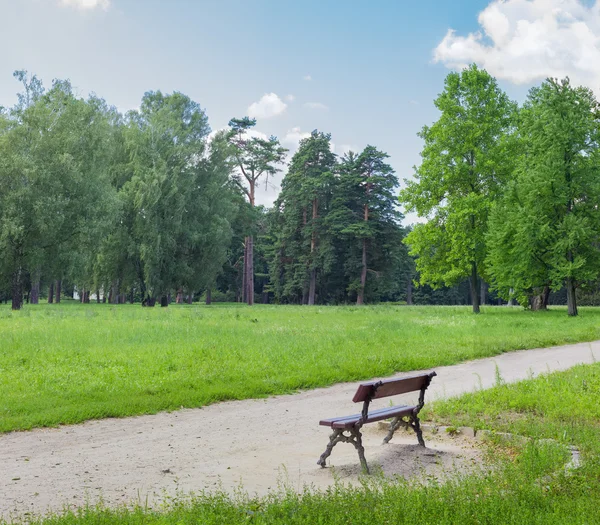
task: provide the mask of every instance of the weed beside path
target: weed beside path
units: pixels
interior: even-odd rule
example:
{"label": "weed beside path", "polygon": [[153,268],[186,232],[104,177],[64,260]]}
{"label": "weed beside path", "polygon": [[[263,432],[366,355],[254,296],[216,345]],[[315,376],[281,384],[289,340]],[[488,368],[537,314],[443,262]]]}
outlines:
{"label": "weed beside path", "polygon": [[378,306],[368,307],[196,306],[172,306],[166,309],[129,306],[64,304],[29,306],[16,313],[4,305],[0,309],[0,432],[80,422],[91,419],[145,414],[185,407],[196,407],[222,400],[254,398],[419,369],[424,369],[516,350],[600,339],[600,309],[582,308],[579,318],[569,319],[563,309],[535,313],[516,308],[485,308],[482,315],[474,316],[467,307],[418,307]]}

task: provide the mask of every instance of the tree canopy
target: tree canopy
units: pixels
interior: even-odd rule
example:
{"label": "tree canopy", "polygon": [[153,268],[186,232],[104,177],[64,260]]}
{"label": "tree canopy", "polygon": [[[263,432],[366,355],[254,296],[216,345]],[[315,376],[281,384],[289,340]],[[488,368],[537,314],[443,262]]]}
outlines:
{"label": "tree canopy", "polygon": [[417,224],[406,239],[414,256],[421,281],[436,287],[455,284],[465,277],[470,276],[473,311],[479,312],[479,278],[486,275],[486,245],[485,238],[489,213],[493,202],[500,196],[513,171],[513,129],[516,106],[498,86],[496,80],[483,70],[472,66],[459,73],[451,73],[446,77],[444,90],[435,101],[435,105],[441,113],[440,118],[431,126],[425,126],[419,135],[424,141],[421,165],[415,168],[414,180],[405,180],[406,188],[400,192],[400,199],[408,211],[415,211],[429,221],[424,224]]}
{"label": "tree canopy", "polygon": [[[13,75],[22,87],[13,108],[0,108],[0,297],[17,309],[27,303],[57,302],[66,297],[115,303],[136,302],[149,306],[205,300],[315,304],[365,304],[388,301],[424,304],[470,304],[477,313],[481,303],[517,302],[535,310],[555,302],[568,305],[568,315],[578,315],[578,299],[594,305],[600,293],[600,112],[593,91],[553,78],[532,89],[520,109],[487,72],[474,66],[447,75],[442,93],[434,101],[440,117],[418,134],[423,140],[422,161],[401,191],[389,155],[371,144],[359,151],[335,155],[331,134],[317,130],[301,140],[291,156],[276,137],[257,130],[257,120],[247,117],[231,119],[227,128],[211,133],[207,112],[186,94],[149,91],[143,95],[139,109],[122,113],[97,96],[80,97],[68,81],[55,80],[47,90],[38,77],[19,70]],[[263,206],[258,194],[282,170],[281,192],[272,206]],[[416,225],[403,225],[405,209],[421,217]]]}

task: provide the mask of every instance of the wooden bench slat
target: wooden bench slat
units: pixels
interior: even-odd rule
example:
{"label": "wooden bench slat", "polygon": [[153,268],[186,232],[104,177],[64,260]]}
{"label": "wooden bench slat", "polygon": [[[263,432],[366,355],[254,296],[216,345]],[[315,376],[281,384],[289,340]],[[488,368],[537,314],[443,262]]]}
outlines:
{"label": "wooden bench slat", "polygon": [[[370,423],[394,417],[409,415],[416,408],[415,406],[399,405],[376,410],[369,412],[368,419],[363,423]],[[332,428],[352,428],[360,418],[362,414],[356,414],[348,416],[336,417],[322,420],[318,423],[323,426],[328,426]]]}
{"label": "wooden bench slat", "polygon": [[[420,375],[391,379],[380,381],[373,381],[360,384],[353,398],[353,402],[363,402],[369,397],[376,399],[410,392],[420,390],[430,378],[430,374],[420,374]],[[377,384],[381,384],[375,390],[373,386]],[[374,389],[375,393],[373,394]]]}

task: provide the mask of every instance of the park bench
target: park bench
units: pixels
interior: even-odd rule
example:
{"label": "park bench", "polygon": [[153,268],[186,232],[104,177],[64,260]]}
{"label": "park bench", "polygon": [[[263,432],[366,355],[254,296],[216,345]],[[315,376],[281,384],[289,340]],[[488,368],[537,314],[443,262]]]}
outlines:
{"label": "park bench", "polygon": [[[395,431],[402,426],[406,428],[411,427],[416,433],[419,445],[425,446],[419,421],[418,414],[424,405],[425,392],[436,373],[432,372],[403,378],[374,381],[360,384],[352,400],[354,403],[363,402],[362,413],[353,415],[320,420],[319,425],[331,427],[333,431],[326,449],[317,462],[321,467],[325,467],[327,458],[331,453],[335,445],[340,442],[351,443],[357,450],[362,467],[369,474],[369,469],[365,458],[360,429],[365,424],[392,418],[388,433],[384,440],[384,444],[391,440]],[[369,406],[372,400],[411,392],[420,391],[419,399],[416,405],[398,405],[369,411]]]}

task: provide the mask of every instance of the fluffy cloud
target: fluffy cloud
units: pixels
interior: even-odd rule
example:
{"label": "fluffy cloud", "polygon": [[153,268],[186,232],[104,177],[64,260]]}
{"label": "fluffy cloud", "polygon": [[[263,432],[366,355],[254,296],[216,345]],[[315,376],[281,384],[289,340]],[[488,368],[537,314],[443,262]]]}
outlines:
{"label": "fluffy cloud", "polygon": [[569,76],[574,83],[585,85],[600,92],[600,0],[585,4],[580,0],[494,0],[479,14],[480,31],[461,36],[451,29],[434,51],[434,60],[452,68],[461,68],[471,63],[476,63],[498,78],[507,80],[517,84],[526,84],[542,80],[548,77],[559,77]]}
{"label": "fluffy cloud", "polygon": [[110,7],[110,0],[60,0],[59,5],[66,7],[70,7],[82,10],[92,10],[98,8],[106,10]]}
{"label": "fluffy cloud", "polygon": [[286,147],[290,146],[298,148],[296,147],[301,139],[307,138],[311,135],[310,132],[302,132],[300,127],[294,127],[287,131],[286,135],[282,139],[282,143],[286,145]]}
{"label": "fluffy cloud", "polygon": [[285,98],[287,101],[292,102],[294,101],[296,97],[292,94],[287,94]]}
{"label": "fluffy cloud", "polygon": [[304,81],[312,81],[312,78],[310,74],[306,75],[303,78]]}
{"label": "fluffy cloud", "polygon": [[304,104],[305,108],[320,110],[328,110],[329,108],[325,104],[318,102],[308,102]]}
{"label": "fluffy cloud", "polygon": [[287,105],[276,93],[269,93],[264,95],[258,102],[255,102],[248,107],[248,115],[252,118],[264,119],[273,117],[281,114],[287,109]]}

